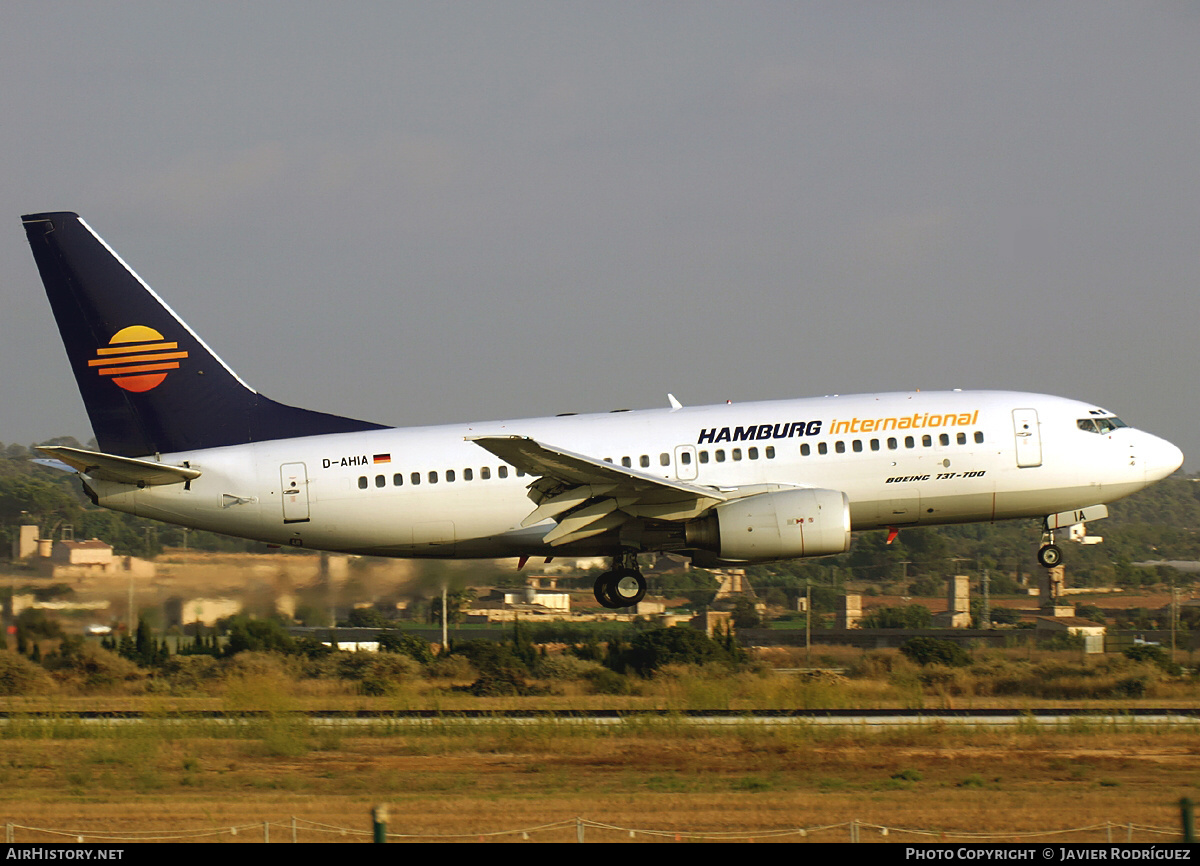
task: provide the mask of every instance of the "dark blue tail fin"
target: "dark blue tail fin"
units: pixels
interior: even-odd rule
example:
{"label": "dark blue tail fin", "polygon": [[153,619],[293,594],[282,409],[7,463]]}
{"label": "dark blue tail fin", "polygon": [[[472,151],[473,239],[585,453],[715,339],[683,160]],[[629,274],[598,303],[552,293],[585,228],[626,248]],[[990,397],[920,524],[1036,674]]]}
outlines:
{"label": "dark blue tail fin", "polygon": [[382,429],[380,425],[283,405],[263,397],[243,383],[171,309],[73,212],[25,215],[22,220],[99,446],[104,452],[133,457],[312,435]]}

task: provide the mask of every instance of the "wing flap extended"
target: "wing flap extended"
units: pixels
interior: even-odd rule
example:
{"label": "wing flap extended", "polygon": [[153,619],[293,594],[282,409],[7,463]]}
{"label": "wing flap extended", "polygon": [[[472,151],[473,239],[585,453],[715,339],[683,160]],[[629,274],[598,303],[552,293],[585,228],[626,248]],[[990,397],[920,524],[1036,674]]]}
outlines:
{"label": "wing flap extended", "polygon": [[148,486],[153,486],[186,482],[200,476],[202,472],[192,468],[62,446],[37,446],[38,450],[63,463],[81,473],[100,480]]}
{"label": "wing flap extended", "polygon": [[726,493],[715,489],[651,475],[584,455],[557,448],[524,436],[475,436],[467,438],[514,466],[532,475],[552,478],[565,488],[586,485],[615,485],[607,494],[623,499],[627,494],[637,494],[639,501],[667,502],[687,498],[711,498],[714,504],[730,497]]}
{"label": "wing flap extended", "polygon": [[522,521],[521,526],[530,526],[553,518],[557,525],[546,532],[543,541],[554,546],[560,546],[618,528],[633,518],[667,521],[689,520],[731,497],[731,492],[655,476],[539,442],[528,437],[509,436],[474,436],[469,439],[506,462],[537,478],[529,486],[529,496],[537,507]]}

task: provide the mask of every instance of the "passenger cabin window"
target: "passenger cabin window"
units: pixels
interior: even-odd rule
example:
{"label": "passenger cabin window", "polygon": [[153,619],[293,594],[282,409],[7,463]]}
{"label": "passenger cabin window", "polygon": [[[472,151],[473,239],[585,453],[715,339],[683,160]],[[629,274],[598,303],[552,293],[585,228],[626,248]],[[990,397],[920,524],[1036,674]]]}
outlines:
{"label": "passenger cabin window", "polygon": [[880,440],[876,439],[872,439],[870,442],[870,449],[873,451],[879,451],[881,446],[880,445]]}
{"label": "passenger cabin window", "polygon": [[932,447],[932,436],[927,434],[922,436],[922,445],[925,447]]}
{"label": "passenger cabin window", "polygon": [[491,472],[490,467],[482,467],[480,470],[480,474],[481,480],[489,480],[491,476]]}
{"label": "passenger cabin window", "polygon": [[800,452],[802,456],[809,456],[811,452],[810,446],[806,443],[800,445]]}
{"label": "passenger cabin window", "polygon": [[775,446],[767,446],[765,450],[765,455],[767,459],[775,459]]}
{"label": "passenger cabin window", "polygon": [[910,436],[905,436],[905,447],[910,449],[915,447],[915,442],[914,437]]}
{"label": "passenger cabin window", "polygon": [[622,457],[621,462],[624,467],[628,468],[632,468],[632,462],[630,457],[626,456],[627,457]]}
{"label": "passenger cabin window", "polygon": [[438,471],[429,471],[428,476],[429,483],[434,484],[438,482]]}
{"label": "passenger cabin window", "polygon": [[950,439],[949,434],[943,433],[939,435],[939,444],[942,446],[948,446],[950,443]]}
{"label": "passenger cabin window", "polygon": [[742,449],[738,448],[734,448],[732,451],[732,459],[735,461],[740,461],[742,458]]}
{"label": "passenger cabin window", "polygon": [[447,470],[445,474],[446,476],[446,480],[449,484],[455,481],[456,475],[455,470]]}
{"label": "passenger cabin window", "polygon": [[757,447],[752,447],[747,450],[747,455],[750,460],[758,460],[759,454]]}
{"label": "passenger cabin window", "polygon": [[888,451],[894,451],[900,447],[900,443],[896,441],[896,436],[888,436]]}
{"label": "passenger cabin window", "polygon": [[725,462],[726,458],[725,450],[721,449],[717,449],[715,452],[715,456],[716,462],[721,463]]}
{"label": "passenger cabin window", "polygon": [[835,451],[840,454],[845,453],[846,449],[843,441],[840,440],[835,443]]}
{"label": "passenger cabin window", "polygon": [[861,440],[853,440],[852,447],[854,452],[859,453],[863,451],[863,445]]}
{"label": "passenger cabin window", "polygon": [[403,478],[402,473],[397,473],[393,475],[393,486],[403,486]]}
{"label": "passenger cabin window", "polygon": [[358,487],[361,489],[368,489],[368,480],[366,476],[360,476],[358,480]]}
{"label": "passenger cabin window", "polygon": [[975,442],[980,444],[984,442],[984,435],[982,431],[976,431],[974,434],[974,438]]}
{"label": "passenger cabin window", "polygon": [[670,457],[669,453],[660,453],[660,466],[666,467],[670,465]]}
{"label": "passenger cabin window", "polygon": [[709,461],[709,453],[706,451],[699,451],[699,462],[706,465]]}
{"label": "passenger cabin window", "polygon": [[375,486],[378,488],[382,488],[386,486],[386,480],[385,476],[381,475],[377,475],[375,478]]}
{"label": "passenger cabin window", "polygon": [[412,472],[410,476],[410,480],[413,485],[419,485],[421,480],[420,472]]}
{"label": "passenger cabin window", "polygon": [[827,443],[821,441],[818,445],[818,452],[820,455],[824,455],[828,453],[828,448]]}
{"label": "passenger cabin window", "polygon": [[684,465],[691,465],[692,459],[691,452],[687,451],[683,451],[680,456],[680,462]]}
{"label": "passenger cabin window", "polygon": [[473,472],[472,468],[465,468],[463,471],[463,475],[464,481],[469,481],[473,480]]}
{"label": "passenger cabin window", "polygon": [[641,455],[639,459],[639,464],[641,468],[648,468],[650,465],[650,459],[648,455]]}
{"label": "passenger cabin window", "polygon": [[959,432],[956,437],[957,444],[961,445],[966,444],[966,434],[962,432]]}
{"label": "passenger cabin window", "polygon": [[508,467],[505,465],[500,465],[497,470],[497,474],[499,478],[504,479],[508,477]]}

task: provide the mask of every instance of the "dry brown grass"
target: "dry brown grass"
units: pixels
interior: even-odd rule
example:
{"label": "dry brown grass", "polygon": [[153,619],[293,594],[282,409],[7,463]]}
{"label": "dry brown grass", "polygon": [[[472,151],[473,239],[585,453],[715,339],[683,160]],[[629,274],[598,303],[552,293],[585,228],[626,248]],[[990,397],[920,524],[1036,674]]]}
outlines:
{"label": "dry brown grass", "polygon": [[[97,728],[66,720],[42,728],[20,718],[0,730],[0,821],[16,825],[16,842],[54,841],[54,836],[28,827],[111,835],[213,828],[209,841],[260,841],[267,821],[272,842],[291,841],[290,820],[299,820],[299,841],[365,841],[313,829],[317,823],[368,833],[372,805],[391,804],[390,831],[422,838],[502,833],[564,821],[569,825],[532,836],[535,841],[572,841],[575,817],[622,827],[676,834],[767,831],[840,825],[805,837],[813,841],[846,841],[851,820],[892,828],[887,836],[865,828],[862,841],[921,841],[902,828],[999,836],[1089,826],[1104,822],[1176,828],[1180,797],[1196,798],[1200,775],[1200,727],[1106,726],[1080,721],[1063,728],[976,729],[949,723],[874,732],[809,726],[696,728],[674,719],[634,719],[616,728],[590,728],[549,721],[521,727],[498,722],[365,733],[319,727],[302,716],[303,711],[370,709],[742,709],[824,707],[1057,707],[1128,708],[1150,704],[1195,706],[1195,682],[1150,682],[1156,694],[1118,701],[999,693],[995,683],[1020,674],[1048,684],[1060,676],[1064,691],[1081,693],[1121,676],[1153,674],[1117,659],[1096,662],[1081,674],[1078,654],[987,655],[973,672],[919,669],[897,654],[821,647],[813,662],[849,670],[849,676],[779,674],[766,665],[739,673],[675,665],[623,697],[587,694],[583,681],[544,681],[540,697],[477,698],[451,689],[470,682],[469,670],[454,678],[408,677],[385,696],[365,697],[345,681],[304,679],[277,658],[246,657],[233,672],[186,693],[79,695],[66,690],[34,697],[6,698],[0,707],[9,711],[140,710],[152,718],[139,726]],[[178,720],[179,710],[269,711],[234,728]],[[590,827],[588,840],[628,841],[628,832]],[[1105,841],[1108,831],[1100,829],[1046,841]],[[777,667],[803,667],[783,650],[763,660]],[[1137,841],[1168,841],[1140,829]]]}
{"label": "dry brown grass", "polygon": [[[242,826],[239,836],[211,836],[212,841],[261,841],[261,822],[273,822],[271,841],[290,841],[290,818],[302,820],[301,841],[346,840],[311,830],[304,822],[317,822],[363,831],[370,829],[369,809],[380,801],[391,804],[391,832],[424,836],[493,833],[583,818],[627,828],[676,832],[756,832],[858,821],[894,828],[920,828],[956,833],[1012,834],[1086,826],[1106,821],[1176,828],[1179,797],[1195,795],[1200,776],[1200,732],[1140,727],[1118,733],[1077,725],[1070,729],[984,731],[949,725],[875,733],[798,727],[698,729],[670,723],[634,723],[619,732],[549,724],[425,730],[382,736],[352,736],[314,729],[283,712],[233,738],[151,725],[68,738],[6,738],[0,755],[0,810],[4,822],[18,825],[16,842],[53,841],[27,826],[109,834]],[[863,830],[864,841],[904,841],[916,838],[894,829],[885,837]],[[814,841],[845,841],[850,830],[844,827],[808,836]],[[536,841],[568,841],[576,831],[570,828],[532,836]],[[589,840],[628,840],[626,833],[588,829]],[[1104,840],[1103,830],[1058,841]]]}

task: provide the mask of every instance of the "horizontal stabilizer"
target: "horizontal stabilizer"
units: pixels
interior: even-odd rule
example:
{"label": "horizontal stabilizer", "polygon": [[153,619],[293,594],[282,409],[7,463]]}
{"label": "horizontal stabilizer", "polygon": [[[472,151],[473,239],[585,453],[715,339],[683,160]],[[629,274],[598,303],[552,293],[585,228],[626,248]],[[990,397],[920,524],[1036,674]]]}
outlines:
{"label": "horizontal stabilizer", "polygon": [[62,446],[37,446],[38,450],[82,473],[96,479],[115,482],[151,486],[180,483],[199,477],[202,472],[192,468]]}

